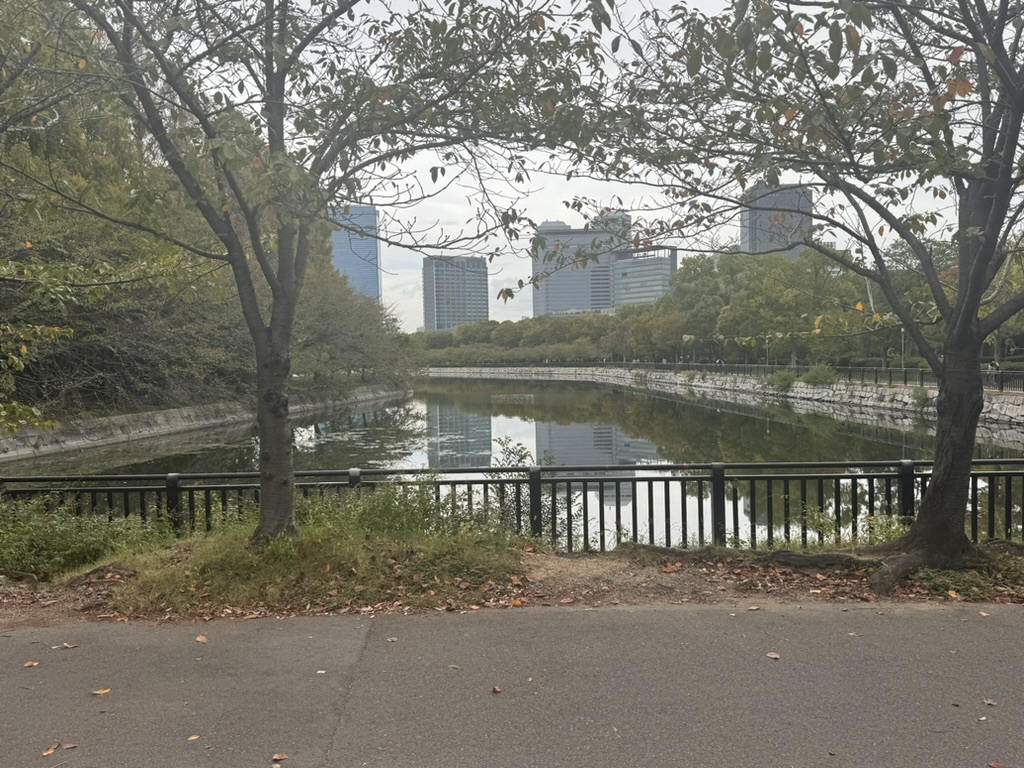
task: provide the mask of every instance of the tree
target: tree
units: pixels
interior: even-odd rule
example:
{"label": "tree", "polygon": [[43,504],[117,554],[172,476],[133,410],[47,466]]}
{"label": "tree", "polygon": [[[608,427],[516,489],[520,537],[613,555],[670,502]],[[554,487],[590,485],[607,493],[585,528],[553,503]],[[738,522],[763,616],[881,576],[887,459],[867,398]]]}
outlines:
{"label": "tree", "polygon": [[[983,396],[980,357],[984,341],[1024,307],[1024,291],[994,295],[1006,271],[1020,273],[1021,217],[1024,212],[1022,121],[1024,117],[1024,15],[1015,3],[896,0],[753,2],[737,0],[729,12],[710,19],[680,4],[668,12],[651,11],[632,35],[644,54],[621,62],[612,134],[600,138],[588,153],[593,163],[617,178],[661,185],[676,211],[660,232],[684,231],[732,219],[751,203],[744,197],[754,183],[802,183],[818,194],[811,229],[795,234],[791,244],[808,246],[878,286],[892,312],[892,324],[902,324],[938,378],[936,450],[932,475],[916,519],[899,544],[900,552],[875,577],[876,588],[884,591],[915,566],[959,566],[971,546],[963,531],[970,467]],[[886,252],[895,242],[904,245],[927,291],[931,314],[942,324],[942,351],[929,345],[923,316],[901,291]],[[949,240],[955,247],[955,265],[945,271],[929,246],[928,238]]]}
{"label": "tree", "polygon": [[[529,171],[528,150],[584,141],[582,111],[572,99],[589,87],[585,77],[599,52],[591,37],[609,18],[598,0],[582,14],[556,18],[554,7],[541,0],[489,4],[472,0],[442,5],[416,0],[401,12],[384,3],[271,0],[202,0],[137,4],[127,0],[70,0],[104,44],[89,60],[90,66],[119,77],[119,95],[139,127],[149,151],[166,166],[174,188],[144,191],[153,199],[166,194],[181,194],[198,210],[206,226],[203,231],[159,233],[180,247],[230,267],[255,353],[261,488],[260,521],[255,543],[295,530],[293,469],[288,393],[295,314],[311,251],[326,235],[327,212],[362,202],[405,207],[458,183],[476,190],[477,210],[467,214],[471,229],[446,235],[431,245],[456,247],[498,236],[516,237],[520,212],[503,198],[490,198],[487,187],[496,180],[524,181]],[[148,230],[146,211],[140,206],[137,218],[120,217],[124,223]],[[266,285],[267,304],[260,301],[259,283]],[[412,245],[427,245],[414,235]]]}

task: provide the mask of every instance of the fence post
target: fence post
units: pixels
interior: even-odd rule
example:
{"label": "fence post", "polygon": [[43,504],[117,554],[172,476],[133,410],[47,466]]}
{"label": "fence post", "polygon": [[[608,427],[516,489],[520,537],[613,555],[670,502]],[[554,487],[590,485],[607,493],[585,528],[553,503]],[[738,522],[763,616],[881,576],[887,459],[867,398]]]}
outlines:
{"label": "fence post", "polygon": [[167,510],[172,526],[176,534],[180,534],[183,526],[183,519],[180,488],[179,484],[180,476],[178,473],[169,473],[166,477],[165,483]]}
{"label": "fence post", "polygon": [[912,517],[915,513],[915,478],[913,461],[908,459],[900,460],[898,473],[899,479],[899,515],[905,517]]}
{"label": "fence post", "polygon": [[535,465],[529,467],[528,474],[528,481],[530,512],[530,521],[531,535],[535,537],[542,537],[543,529],[542,523],[541,482],[541,468]]}
{"label": "fence post", "polygon": [[348,484],[351,489],[359,485],[361,481],[361,470],[358,468],[350,468],[348,472]]}
{"label": "fence post", "polygon": [[722,547],[726,546],[726,504],[725,467],[724,463],[716,462],[711,464],[711,504],[713,545]]}

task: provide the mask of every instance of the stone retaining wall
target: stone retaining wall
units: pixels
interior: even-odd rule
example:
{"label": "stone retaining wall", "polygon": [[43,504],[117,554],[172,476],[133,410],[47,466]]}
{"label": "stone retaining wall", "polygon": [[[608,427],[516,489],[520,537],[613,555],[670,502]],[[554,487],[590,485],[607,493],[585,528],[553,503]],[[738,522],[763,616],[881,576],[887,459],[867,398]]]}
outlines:
{"label": "stone retaining wall", "polygon": [[[243,431],[255,426],[255,414],[236,404],[217,404],[97,418],[64,424],[53,430],[23,429],[13,435],[0,438],[0,462],[27,459],[66,452],[125,445],[154,439],[195,434],[209,429],[228,430],[235,428]],[[398,398],[407,398],[412,393],[364,387],[345,400],[322,403],[297,405],[291,408],[291,415],[295,417],[333,410],[379,407]]]}
{"label": "stone retaining wall", "polygon": [[[909,430],[917,425],[922,418],[934,424],[935,388],[889,386],[841,382],[828,386],[816,386],[797,381],[785,392],[770,387],[767,378],[735,375],[717,375],[711,372],[675,372],[658,370],[555,367],[478,368],[462,367],[428,369],[428,376],[440,378],[553,381],[595,384],[628,389],[649,394],[675,396],[682,398],[700,396],[752,405],[785,402],[797,412],[818,414],[841,420]],[[979,425],[979,441],[1024,451],[1024,395],[986,392],[986,401]]]}

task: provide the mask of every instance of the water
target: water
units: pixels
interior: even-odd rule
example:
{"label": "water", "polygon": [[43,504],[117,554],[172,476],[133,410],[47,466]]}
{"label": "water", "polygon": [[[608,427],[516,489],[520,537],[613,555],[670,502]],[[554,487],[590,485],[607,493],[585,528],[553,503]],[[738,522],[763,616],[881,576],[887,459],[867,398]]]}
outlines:
{"label": "water", "polygon": [[[383,467],[452,469],[485,465],[526,463],[507,450],[504,455],[495,441],[500,438],[539,461],[546,456],[555,463],[569,465],[636,465],[668,463],[897,460],[931,458],[934,443],[926,422],[920,422],[910,430],[842,422],[821,416],[798,413],[786,406],[755,408],[708,400],[670,401],[590,386],[571,386],[560,383],[482,382],[426,382],[411,401],[371,413],[325,415],[295,427],[296,469],[335,469]],[[212,430],[180,440],[151,440],[114,451],[99,450],[3,465],[7,476],[49,473],[141,473],[246,471],[256,469],[257,441],[250,429],[219,434]],[[987,445],[977,448],[981,458],[1019,457],[1019,452]]]}

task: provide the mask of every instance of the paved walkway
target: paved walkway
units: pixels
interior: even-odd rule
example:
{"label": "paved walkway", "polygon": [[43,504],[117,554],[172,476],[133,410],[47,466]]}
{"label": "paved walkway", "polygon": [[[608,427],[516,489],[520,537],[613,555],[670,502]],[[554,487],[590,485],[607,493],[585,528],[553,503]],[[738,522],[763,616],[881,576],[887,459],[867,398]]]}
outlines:
{"label": "paved walkway", "polygon": [[283,768],[519,768],[673,766],[688,768],[984,768],[991,763],[1024,768],[1024,607],[996,605],[911,606],[884,604],[837,605],[685,606],[599,609],[540,608],[439,615],[242,620],[168,626],[108,623],[6,628],[0,615],[0,765],[13,768],[269,768],[276,753]]}

